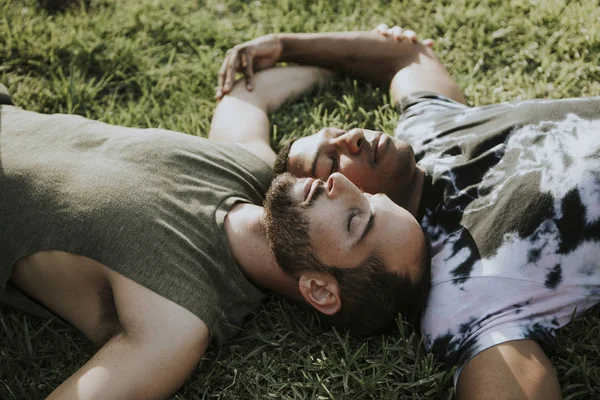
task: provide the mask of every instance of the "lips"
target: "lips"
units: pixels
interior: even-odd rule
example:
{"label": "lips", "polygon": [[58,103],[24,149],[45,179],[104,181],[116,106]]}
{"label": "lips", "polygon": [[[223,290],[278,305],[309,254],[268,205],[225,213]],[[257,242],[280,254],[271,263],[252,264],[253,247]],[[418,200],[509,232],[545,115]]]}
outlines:
{"label": "lips", "polygon": [[304,188],[304,202],[307,203],[311,201],[315,195],[319,186],[319,185],[324,184],[324,182],[320,180],[311,178],[307,178],[307,180],[304,185],[303,190]]}
{"label": "lips", "polygon": [[373,157],[373,163],[376,164],[379,162],[382,154],[381,151],[383,149],[382,144],[383,141],[385,141],[385,135],[381,133],[372,141],[371,146]]}
{"label": "lips", "polygon": [[389,138],[388,136],[384,134],[380,134],[375,141],[374,140],[375,144],[373,151],[374,151],[374,162],[376,163],[380,162],[384,155],[386,149],[389,142]]}
{"label": "lips", "polygon": [[306,178],[306,180],[303,187],[304,200],[305,202],[308,198],[312,189],[313,184],[315,181],[315,179],[311,178]]}

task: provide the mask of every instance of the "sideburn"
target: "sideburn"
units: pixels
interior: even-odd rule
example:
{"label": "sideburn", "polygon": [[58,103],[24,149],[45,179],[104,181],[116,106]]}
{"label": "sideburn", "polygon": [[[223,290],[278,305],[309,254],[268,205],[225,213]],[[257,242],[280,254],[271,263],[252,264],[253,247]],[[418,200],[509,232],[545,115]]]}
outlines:
{"label": "sideburn", "polygon": [[282,270],[288,274],[292,274],[296,272],[306,270],[306,265],[315,262],[314,256],[310,253],[310,243],[308,233],[308,221],[302,213],[302,208],[291,197],[291,189],[296,179],[288,173],[284,173],[276,178],[269,189],[264,203],[265,217],[263,221],[270,250]]}

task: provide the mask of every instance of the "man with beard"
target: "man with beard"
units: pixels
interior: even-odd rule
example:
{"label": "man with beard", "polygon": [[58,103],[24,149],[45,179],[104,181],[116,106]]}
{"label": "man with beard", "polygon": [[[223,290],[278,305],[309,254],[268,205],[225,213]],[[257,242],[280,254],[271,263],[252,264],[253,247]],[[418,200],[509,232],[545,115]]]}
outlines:
{"label": "man with beard", "polygon": [[[222,66],[217,97],[223,99],[215,112],[212,128],[226,138],[228,130],[237,138],[269,144],[268,112],[293,92],[284,83],[303,79],[298,69],[276,69],[253,75],[252,66],[268,67],[280,60],[347,71],[387,85],[401,113],[394,138],[364,129],[344,130],[329,128],[285,145],[274,162],[276,172],[288,172],[297,176],[325,179],[332,173],[342,173],[367,193],[384,192],[416,217],[432,243],[432,289],[421,323],[426,346],[450,367],[456,366],[455,381],[459,399],[505,398],[560,399],[560,386],[542,345],[551,345],[554,332],[600,301],[600,156],[600,98],[516,102],[476,108],[467,107],[455,83],[427,46],[409,40],[400,28],[378,27],[379,34],[401,41],[396,49],[386,48],[386,39],[365,46],[369,33],[281,34],[262,37],[232,48]],[[222,123],[223,116],[235,112],[249,115],[263,124],[249,126],[243,118]],[[252,94],[240,83],[233,85],[233,72],[243,72]],[[318,80],[304,80],[305,87]],[[274,246],[285,246],[284,240]]]}
{"label": "man with beard", "polygon": [[[325,321],[364,334],[385,330],[396,321],[398,313],[422,309],[429,282],[428,248],[422,230],[413,216],[384,196],[367,196],[340,174],[332,175],[326,184],[320,180],[283,177],[270,193],[274,209],[267,215],[261,206],[273,169],[250,147],[246,150],[233,143],[222,143],[167,130],[122,128],[72,115],[34,113],[13,106],[6,89],[0,84],[0,301],[39,315],[49,311],[75,326],[89,339],[103,346],[89,361],[50,394],[49,399],[163,399],[174,393],[193,371],[211,341],[220,345],[234,335],[246,315],[258,307],[266,289],[316,309]],[[305,232],[297,243],[290,235],[290,249],[307,262],[282,271],[272,254],[263,226],[267,220],[270,231],[278,229],[276,217],[284,204]]]}

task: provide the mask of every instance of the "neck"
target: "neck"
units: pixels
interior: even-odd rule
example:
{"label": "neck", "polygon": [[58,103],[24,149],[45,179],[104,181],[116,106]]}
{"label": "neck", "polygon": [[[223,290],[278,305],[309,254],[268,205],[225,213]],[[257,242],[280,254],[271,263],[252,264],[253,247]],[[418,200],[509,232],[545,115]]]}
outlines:
{"label": "neck", "polygon": [[418,166],[416,166],[413,174],[406,186],[399,188],[399,191],[396,196],[392,199],[394,202],[407,210],[416,218],[418,217],[419,206],[421,201],[423,186],[425,178],[425,172]]}
{"label": "neck", "polygon": [[263,208],[252,204],[239,203],[232,208],[225,219],[225,228],[230,251],[236,263],[252,284],[264,290],[276,292],[294,301],[304,301],[299,291],[297,280],[289,276],[279,267],[270,251],[264,230],[261,224],[263,213]]}

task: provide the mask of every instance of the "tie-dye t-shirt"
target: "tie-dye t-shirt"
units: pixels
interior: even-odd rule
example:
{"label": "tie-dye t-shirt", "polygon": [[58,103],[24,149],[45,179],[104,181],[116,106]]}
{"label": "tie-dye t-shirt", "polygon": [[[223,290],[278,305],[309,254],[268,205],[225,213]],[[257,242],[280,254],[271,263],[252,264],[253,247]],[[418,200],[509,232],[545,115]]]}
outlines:
{"label": "tie-dye t-shirt", "polygon": [[402,102],[402,113],[395,135],[413,145],[419,165],[427,171],[431,184],[425,192],[422,226],[432,243],[432,288],[421,326],[427,348],[437,354],[449,367],[456,366],[455,382],[466,363],[478,353],[496,344],[519,339],[534,339],[543,344],[552,341],[555,330],[566,325],[575,316],[592,307],[600,301],[600,97],[578,99],[525,101],[471,108],[435,94],[421,93]]}

